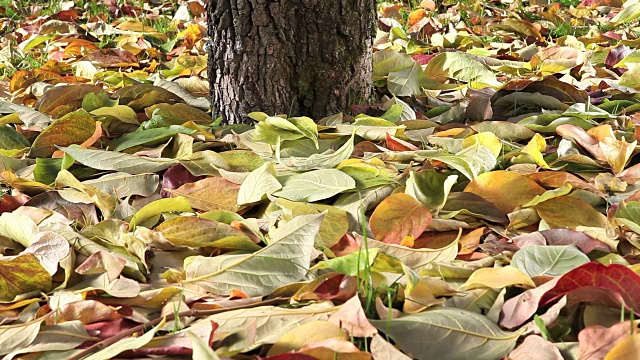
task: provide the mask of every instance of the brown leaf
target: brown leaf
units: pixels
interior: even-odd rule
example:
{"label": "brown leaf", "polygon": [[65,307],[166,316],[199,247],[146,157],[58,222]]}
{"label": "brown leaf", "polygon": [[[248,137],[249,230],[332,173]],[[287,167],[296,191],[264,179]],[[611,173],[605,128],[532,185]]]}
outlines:
{"label": "brown leaf", "polygon": [[33,143],[30,151],[29,156],[33,158],[40,157],[49,157],[53,155],[56,150],[56,146],[65,147],[74,144],[81,144],[94,136],[96,127],[96,123],[90,115],[85,110],[78,110],[77,112],[70,113],[55,121],[48,127],[40,133]]}
{"label": "brown leaf", "polygon": [[[82,84],[80,85],[71,85],[56,87],[46,92],[37,102],[34,107],[39,111],[45,114],[50,114],[53,110],[59,106],[68,104],[75,100],[81,100],[88,92],[97,93],[101,91],[103,87],[92,85]],[[92,125],[91,129],[93,129]]]}
{"label": "brown leaf", "polygon": [[177,189],[168,191],[174,196],[182,196],[188,199],[193,208],[204,211],[220,210],[237,211],[237,198],[240,186],[219,177],[210,177],[205,179],[183,185]]}

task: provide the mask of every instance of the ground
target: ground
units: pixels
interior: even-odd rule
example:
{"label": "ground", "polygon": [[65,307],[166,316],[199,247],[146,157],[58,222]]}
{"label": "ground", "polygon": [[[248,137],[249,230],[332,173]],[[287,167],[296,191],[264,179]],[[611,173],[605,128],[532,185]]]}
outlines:
{"label": "ground", "polygon": [[374,98],[358,100],[342,112],[315,119],[267,113],[258,107],[249,115],[255,124],[226,126],[211,115],[207,74],[205,6],[202,1],[55,1],[45,6],[31,0],[0,0],[0,113],[0,353],[6,359],[217,358],[289,360],[338,359],[637,359],[640,353],[637,316],[640,312],[640,163],[638,156],[640,92],[640,1],[634,0],[433,2],[380,2],[373,58]]}

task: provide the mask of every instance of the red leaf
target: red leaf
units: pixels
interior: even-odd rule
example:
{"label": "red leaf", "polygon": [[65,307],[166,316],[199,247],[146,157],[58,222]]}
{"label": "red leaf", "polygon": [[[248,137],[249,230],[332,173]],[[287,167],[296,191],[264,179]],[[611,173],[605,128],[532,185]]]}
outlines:
{"label": "red leaf", "polygon": [[419,148],[414,145],[410,143],[397,138],[393,137],[388,134],[386,134],[386,144],[389,149],[393,151],[412,151],[419,150]]}
{"label": "red leaf", "polygon": [[425,65],[429,63],[436,55],[434,54],[417,54],[411,56],[413,59],[421,65]]}
{"label": "red leaf", "polygon": [[162,181],[162,185],[161,196],[164,198],[171,197],[171,194],[166,190],[172,190],[176,189],[185,184],[195,182],[199,180],[204,179],[204,176],[195,176],[190,173],[184,166],[178,164],[171,167],[164,173]]}
{"label": "red leaf", "polygon": [[538,306],[544,306],[566,295],[571,299],[619,307],[621,304],[640,315],[640,277],[635,272],[623,265],[613,264],[607,266],[597,262],[590,262],[574,269],[563,275],[554,287],[543,295]]}

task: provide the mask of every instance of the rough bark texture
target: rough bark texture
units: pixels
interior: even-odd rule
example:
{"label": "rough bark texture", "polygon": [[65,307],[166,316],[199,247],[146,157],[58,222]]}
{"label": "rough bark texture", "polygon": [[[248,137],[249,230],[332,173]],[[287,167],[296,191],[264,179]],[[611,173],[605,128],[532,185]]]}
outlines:
{"label": "rough bark texture", "polygon": [[371,49],[375,28],[375,0],[210,0],[207,11],[209,16],[208,31],[211,38],[209,60],[209,75],[214,112],[222,116],[224,121],[229,124],[247,122],[246,114],[253,111],[261,111],[271,114],[307,115],[316,119],[343,110],[351,103],[361,102],[369,97],[371,92]]}

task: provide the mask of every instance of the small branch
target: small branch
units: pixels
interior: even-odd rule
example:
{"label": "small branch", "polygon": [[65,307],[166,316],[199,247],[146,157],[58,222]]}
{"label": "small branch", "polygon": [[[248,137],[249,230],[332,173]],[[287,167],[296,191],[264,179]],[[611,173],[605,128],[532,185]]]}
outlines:
{"label": "small branch", "polygon": [[[114,336],[103,340],[96,343],[73,356],[70,357],[66,360],[79,360],[93,353],[109,346],[138,332],[143,331],[160,323],[164,317],[168,321],[172,320],[177,316],[173,313],[152,320],[125,331],[121,332]],[[209,310],[187,310],[179,313],[177,317],[200,317],[209,316],[230,311],[251,308],[268,305],[279,305],[289,302],[290,298],[286,297],[280,297],[249,304],[226,308]]]}

